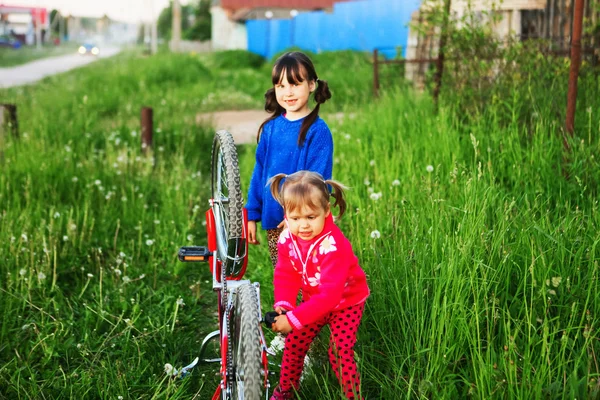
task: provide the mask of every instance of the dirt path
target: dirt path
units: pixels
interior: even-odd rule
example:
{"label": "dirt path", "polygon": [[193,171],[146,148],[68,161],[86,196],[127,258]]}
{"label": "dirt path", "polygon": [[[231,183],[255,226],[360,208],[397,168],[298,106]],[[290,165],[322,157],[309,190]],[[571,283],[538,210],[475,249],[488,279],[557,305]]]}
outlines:
{"label": "dirt path", "polygon": [[0,88],[5,88],[33,83],[44,78],[44,77],[64,72],[87,64],[95,61],[100,58],[105,58],[110,57],[120,52],[120,48],[116,47],[106,47],[101,50],[100,56],[82,56],[76,53],[53,57],[50,57],[34,61],[18,66],[4,68],[0,68]]}
{"label": "dirt path", "polygon": [[[200,124],[209,124],[216,130],[224,129],[229,131],[234,138],[236,144],[241,144],[256,143],[256,137],[259,126],[270,114],[262,110],[245,110],[243,111],[223,111],[207,113],[201,113],[196,116],[196,122]],[[327,114],[323,117],[327,121],[334,119],[344,119],[344,113]]]}

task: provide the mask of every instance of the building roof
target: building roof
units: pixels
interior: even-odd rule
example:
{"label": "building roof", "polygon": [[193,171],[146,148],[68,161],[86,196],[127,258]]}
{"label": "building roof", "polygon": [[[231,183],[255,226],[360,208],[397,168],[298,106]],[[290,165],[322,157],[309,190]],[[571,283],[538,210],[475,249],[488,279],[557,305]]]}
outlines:
{"label": "building roof", "polygon": [[220,0],[221,7],[225,9],[235,10],[244,8],[249,9],[263,7],[283,8],[312,9],[324,9],[333,7],[333,4],[337,2],[347,1],[349,0]]}

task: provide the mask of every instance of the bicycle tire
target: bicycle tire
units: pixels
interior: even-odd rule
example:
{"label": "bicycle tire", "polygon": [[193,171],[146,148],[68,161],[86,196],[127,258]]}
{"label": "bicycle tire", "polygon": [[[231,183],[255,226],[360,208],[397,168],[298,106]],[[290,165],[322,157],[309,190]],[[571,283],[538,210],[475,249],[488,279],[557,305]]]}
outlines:
{"label": "bicycle tire", "polygon": [[232,331],[233,335],[229,340],[232,350],[232,357],[230,361],[232,365],[233,379],[230,380],[232,399],[241,400],[259,400],[264,398],[264,374],[262,362],[259,309],[259,302],[256,288],[253,284],[249,283],[238,287],[232,319],[233,325]]}
{"label": "bicycle tire", "polygon": [[213,142],[211,162],[212,167],[211,182],[211,192],[215,217],[217,247],[218,257],[224,267],[225,275],[229,276],[238,274],[241,269],[241,259],[245,250],[245,244],[242,238],[243,232],[243,201],[241,189],[237,153],[234,140],[230,133],[225,130],[219,130],[215,135]]}

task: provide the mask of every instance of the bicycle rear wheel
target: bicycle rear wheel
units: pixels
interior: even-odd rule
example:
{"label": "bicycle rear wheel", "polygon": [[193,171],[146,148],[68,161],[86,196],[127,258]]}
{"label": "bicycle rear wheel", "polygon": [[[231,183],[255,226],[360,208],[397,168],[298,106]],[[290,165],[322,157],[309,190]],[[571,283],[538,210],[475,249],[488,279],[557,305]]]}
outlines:
{"label": "bicycle rear wheel", "polygon": [[211,190],[216,229],[217,249],[217,255],[222,264],[226,276],[237,276],[241,270],[246,251],[245,242],[243,238],[243,203],[240,182],[238,160],[234,140],[230,133],[224,129],[215,133],[212,151],[212,169]]}
{"label": "bicycle rear wheel", "polygon": [[232,319],[232,336],[229,341],[231,348],[231,369],[233,378],[229,381],[233,400],[261,400],[264,395],[264,373],[262,363],[259,309],[257,290],[253,284],[249,283],[238,287]]}

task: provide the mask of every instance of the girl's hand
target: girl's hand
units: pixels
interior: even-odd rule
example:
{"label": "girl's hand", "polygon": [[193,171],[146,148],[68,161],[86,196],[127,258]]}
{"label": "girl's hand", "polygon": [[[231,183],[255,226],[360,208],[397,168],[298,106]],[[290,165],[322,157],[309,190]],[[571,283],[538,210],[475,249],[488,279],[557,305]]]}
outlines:
{"label": "girl's hand", "polygon": [[258,245],[261,243],[257,240],[256,229],[256,221],[248,221],[248,242],[251,244]]}
{"label": "girl's hand", "polygon": [[290,333],[293,329],[286,315],[281,315],[275,318],[275,322],[272,324],[272,328],[273,332],[279,332],[285,334]]}
{"label": "girl's hand", "polygon": [[279,306],[275,307],[275,309],[278,315],[279,314],[281,315],[283,312],[288,311],[286,309]]}
{"label": "girl's hand", "polygon": [[277,228],[280,229],[285,227],[285,219],[283,220],[278,224]]}

